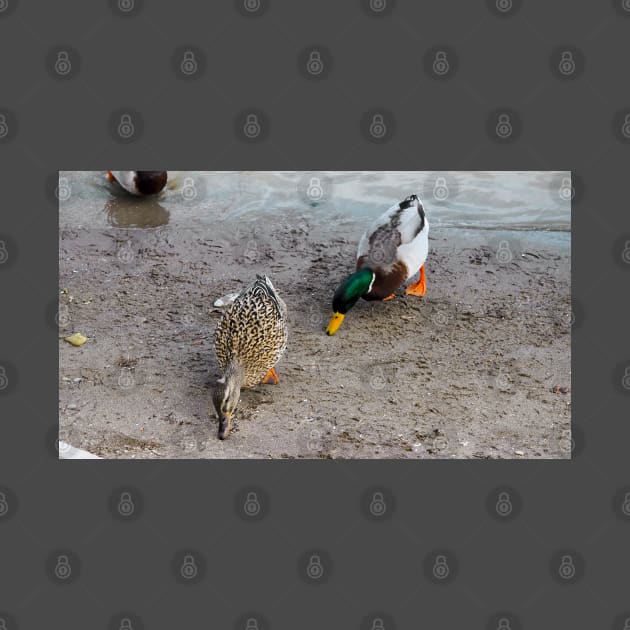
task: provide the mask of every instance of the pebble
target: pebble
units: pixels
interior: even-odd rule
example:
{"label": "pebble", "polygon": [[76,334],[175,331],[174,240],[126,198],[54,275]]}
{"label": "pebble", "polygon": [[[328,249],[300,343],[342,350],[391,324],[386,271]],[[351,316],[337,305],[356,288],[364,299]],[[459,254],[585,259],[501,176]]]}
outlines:
{"label": "pebble", "polygon": [[77,405],[73,403],[67,405],[67,409],[72,410],[77,409]]}
{"label": "pebble", "polygon": [[516,450],[515,449],[514,454],[521,456],[525,454],[524,451],[520,450]]}

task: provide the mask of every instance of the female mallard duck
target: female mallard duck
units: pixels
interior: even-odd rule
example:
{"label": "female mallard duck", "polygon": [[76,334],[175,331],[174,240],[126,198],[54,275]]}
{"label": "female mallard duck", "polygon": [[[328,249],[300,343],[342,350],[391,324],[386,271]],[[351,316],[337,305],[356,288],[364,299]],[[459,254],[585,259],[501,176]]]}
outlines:
{"label": "female mallard duck", "polygon": [[345,315],[361,297],[366,300],[388,300],[393,298],[396,290],[419,270],[419,280],[406,288],[406,294],[421,296],[426,295],[426,281],[424,264],[428,254],[428,237],[429,227],[422,204],[414,193],[398,204],[394,205],[374,221],[368,230],[363,234],[358,247],[356,271],[345,279],[338,287],[333,298],[333,314],[326,330],[327,335],[334,335],[342,323]]}
{"label": "female mallard duck", "polygon": [[255,282],[240,292],[223,316],[216,329],[214,337],[216,355],[223,375],[217,380],[213,395],[213,403],[219,419],[218,437],[222,440],[227,437],[231,429],[232,419],[239,401],[242,387],[252,387],[262,382],[279,383],[274,367],[285,351],[287,343],[287,309],[285,303],[278,295],[267,276],[257,275]]}
{"label": "female mallard duck", "polygon": [[136,196],[153,195],[162,191],[167,184],[168,171],[108,171],[107,174],[109,181],[118,183],[123,189]]}

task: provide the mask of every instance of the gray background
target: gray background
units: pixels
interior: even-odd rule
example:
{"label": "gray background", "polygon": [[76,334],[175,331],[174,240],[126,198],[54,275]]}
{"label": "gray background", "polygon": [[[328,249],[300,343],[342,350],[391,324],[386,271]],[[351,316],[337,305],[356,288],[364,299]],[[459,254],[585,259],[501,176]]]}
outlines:
{"label": "gray background", "polygon": [[[498,628],[504,615],[510,628],[623,628],[630,615],[630,520],[621,509],[629,478],[628,392],[619,381],[630,363],[628,270],[621,256],[628,232],[627,181],[630,146],[620,127],[629,108],[630,12],[617,2],[515,2],[503,16],[490,1],[399,0],[372,16],[367,2],[273,0],[249,16],[234,2],[139,1],[129,14],[121,15],[114,2],[35,2],[0,0],[0,107],[9,131],[0,129],[1,239],[7,253],[0,267],[2,318],[0,349],[0,478],[6,510],[0,506],[0,616],[7,628],[120,628],[124,616],[133,628],[244,628],[250,616],[260,628],[373,628],[372,613],[383,619],[383,628]],[[574,458],[572,462],[58,462],[55,447],[57,412],[57,208],[51,186],[56,170],[114,168],[205,169],[571,169],[578,176],[573,207],[573,363]],[[362,115],[375,109],[389,110],[395,134],[374,143],[362,131]],[[236,498],[251,485],[264,490],[262,518],[246,520]],[[141,508],[132,519],[116,518],[111,494],[130,485]],[[260,142],[243,142],[237,116],[248,109],[264,113]],[[364,496],[372,487],[385,489],[391,510],[383,520],[366,515]],[[439,46],[451,51],[451,75],[434,77],[424,54]],[[517,512],[503,522],[492,509],[494,488],[509,486]],[[192,46],[199,52],[197,76],[182,78],[172,54]],[[322,47],[325,69],[317,79],[306,77],[301,61],[309,45]],[[302,559],[312,550],[321,550],[326,577],[322,584],[306,579]],[[492,114],[502,110],[512,112],[515,132],[507,143],[492,135]],[[435,584],[427,564],[439,550],[446,550],[454,578]],[[137,135],[125,142],[113,132],[112,121],[124,111],[134,111]],[[198,579],[182,583],[176,555],[191,549],[198,561]],[[55,581],[50,564],[63,553],[69,556],[73,579]],[[576,67],[571,77],[558,74],[557,48],[573,50]],[[570,554],[577,574],[569,581],[558,578],[558,556]],[[68,50],[72,69],[63,77],[53,70],[58,50]]]}

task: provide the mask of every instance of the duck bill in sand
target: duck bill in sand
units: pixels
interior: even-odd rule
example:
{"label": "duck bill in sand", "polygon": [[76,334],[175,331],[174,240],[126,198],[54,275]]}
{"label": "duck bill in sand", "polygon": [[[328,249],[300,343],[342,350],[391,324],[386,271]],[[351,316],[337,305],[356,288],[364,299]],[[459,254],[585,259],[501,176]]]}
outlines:
{"label": "duck bill in sand", "polygon": [[219,419],[219,423],[218,438],[223,441],[229,434],[231,430],[232,422],[231,416],[225,415],[221,415]]}
{"label": "duck bill in sand", "polygon": [[334,335],[337,331],[341,325],[344,319],[345,315],[336,311],[332,316],[326,329],[326,334],[330,336]]}

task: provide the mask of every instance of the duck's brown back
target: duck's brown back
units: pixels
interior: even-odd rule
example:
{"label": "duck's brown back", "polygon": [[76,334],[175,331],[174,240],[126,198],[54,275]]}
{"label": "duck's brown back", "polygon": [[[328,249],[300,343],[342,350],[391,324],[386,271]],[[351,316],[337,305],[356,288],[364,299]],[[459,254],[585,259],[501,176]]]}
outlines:
{"label": "duck's brown back", "polygon": [[242,291],[224,314],[217,327],[214,335],[216,356],[220,367],[223,371],[230,361],[238,361],[245,369],[245,387],[251,387],[260,383],[267,373],[277,362],[285,351],[287,342],[287,309],[285,303],[277,294],[270,281],[264,276],[258,276],[256,281],[249,287]]}

